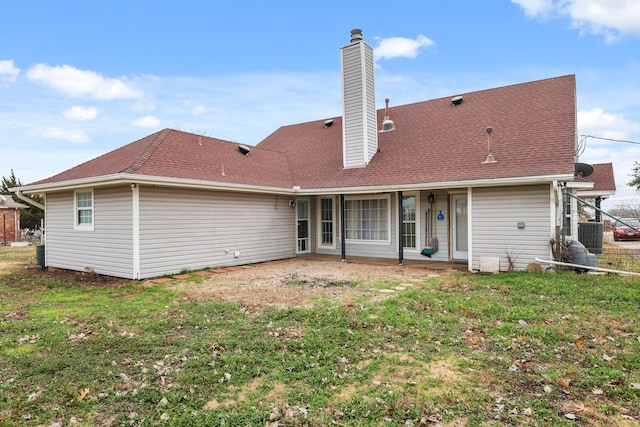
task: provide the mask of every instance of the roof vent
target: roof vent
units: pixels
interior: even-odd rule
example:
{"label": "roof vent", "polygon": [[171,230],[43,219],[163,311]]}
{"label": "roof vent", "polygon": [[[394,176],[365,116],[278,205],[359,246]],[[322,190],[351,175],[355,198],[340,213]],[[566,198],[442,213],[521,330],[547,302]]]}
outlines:
{"label": "roof vent", "polygon": [[327,128],[332,126],[334,122],[333,119],[329,119],[324,122],[324,127]]}
{"label": "roof vent", "polygon": [[463,97],[461,96],[456,96],[451,99],[451,102],[454,107],[455,106],[460,105],[463,101]]}
{"label": "roof vent", "polygon": [[354,29],[352,30],[351,31],[351,37],[350,42],[353,43],[358,42],[363,40],[362,31],[362,29]]}
{"label": "roof vent", "polygon": [[244,145],[240,144],[239,146],[238,144],[238,148],[241,153],[245,155],[248,155],[250,151],[250,148]]}
{"label": "roof vent", "polygon": [[389,98],[385,98],[385,115],[383,119],[381,132],[386,132],[391,131],[395,129],[395,125],[393,121],[390,118],[388,113],[389,103]]}
{"label": "roof vent", "polygon": [[491,136],[493,129],[490,125],[486,128],[487,138],[487,155],[486,160],[482,163],[486,164],[491,163],[497,163],[497,161],[494,156],[493,153],[493,144]]}

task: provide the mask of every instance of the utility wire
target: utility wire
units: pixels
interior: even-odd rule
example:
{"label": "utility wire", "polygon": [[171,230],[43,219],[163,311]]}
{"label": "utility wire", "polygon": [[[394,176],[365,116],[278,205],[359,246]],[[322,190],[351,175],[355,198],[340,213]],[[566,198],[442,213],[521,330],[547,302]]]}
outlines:
{"label": "utility wire", "polygon": [[627,140],[615,139],[610,138],[600,137],[589,135],[581,135],[582,140],[580,141],[582,142],[586,141],[587,138],[590,138],[615,142],[627,143],[636,144],[640,145],[640,142]]}

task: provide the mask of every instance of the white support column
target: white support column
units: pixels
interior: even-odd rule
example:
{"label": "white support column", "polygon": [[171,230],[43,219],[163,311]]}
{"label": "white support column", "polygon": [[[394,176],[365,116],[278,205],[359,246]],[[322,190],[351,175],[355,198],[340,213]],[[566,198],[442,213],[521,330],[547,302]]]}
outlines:
{"label": "white support column", "polygon": [[132,194],[132,221],[133,263],[133,278],[137,280],[140,279],[140,212],[139,185],[134,183],[131,184]]}
{"label": "white support column", "polygon": [[473,270],[473,188],[468,186],[467,193],[467,222],[468,244],[468,270],[471,271]]}

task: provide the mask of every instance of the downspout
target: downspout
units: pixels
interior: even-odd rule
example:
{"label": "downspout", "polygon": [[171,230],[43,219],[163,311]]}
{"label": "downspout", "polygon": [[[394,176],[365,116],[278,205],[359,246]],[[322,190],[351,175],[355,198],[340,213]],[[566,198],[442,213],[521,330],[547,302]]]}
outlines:
{"label": "downspout", "polygon": [[[16,190],[15,193],[18,197],[20,199],[30,204],[31,205],[36,207],[44,211],[45,211],[45,206],[33,200],[22,194],[20,190]],[[14,189],[10,189],[11,192]]]}
{"label": "downspout", "polygon": [[399,259],[398,257],[399,266],[403,266],[403,205],[402,207],[403,191],[397,191],[398,197],[398,253]]}
{"label": "downspout", "polygon": [[341,259],[343,262],[346,261],[346,240],[345,233],[346,229],[345,222],[345,199],[344,194],[340,194],[340,219],[341,225],[340,223],[341,237]]}

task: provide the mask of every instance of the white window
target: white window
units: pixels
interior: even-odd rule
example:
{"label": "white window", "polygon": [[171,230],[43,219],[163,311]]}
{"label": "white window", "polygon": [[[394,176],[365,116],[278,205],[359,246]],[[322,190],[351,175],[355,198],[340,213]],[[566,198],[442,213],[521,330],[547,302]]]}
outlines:
{"label": "white window", "polygon": [[93,190],[79,190],[75,192],[75,209],[74,228],[80,230],[94,230],[94,197]]}
{"label": "white window", "polygon": [[412,249],[417,249],[417,205],[418,200],[416,195],[403,195],[402,199],[403,225],[403,229],[402,238],[403,248]]}
{"label": "white window", "polygon": [[319,222],[319,246],[326,247],[335,247],[334,207],[334,198],[320,198],[319,203],[319,216],[318,214]]}
{"label": "white window", "polygon": [[390,230],[389,196],[382,196],[363,199],[351,199],[345,200],[345,224],[346,232],[345,239],[355,241],[368,241],[389,242]]}

